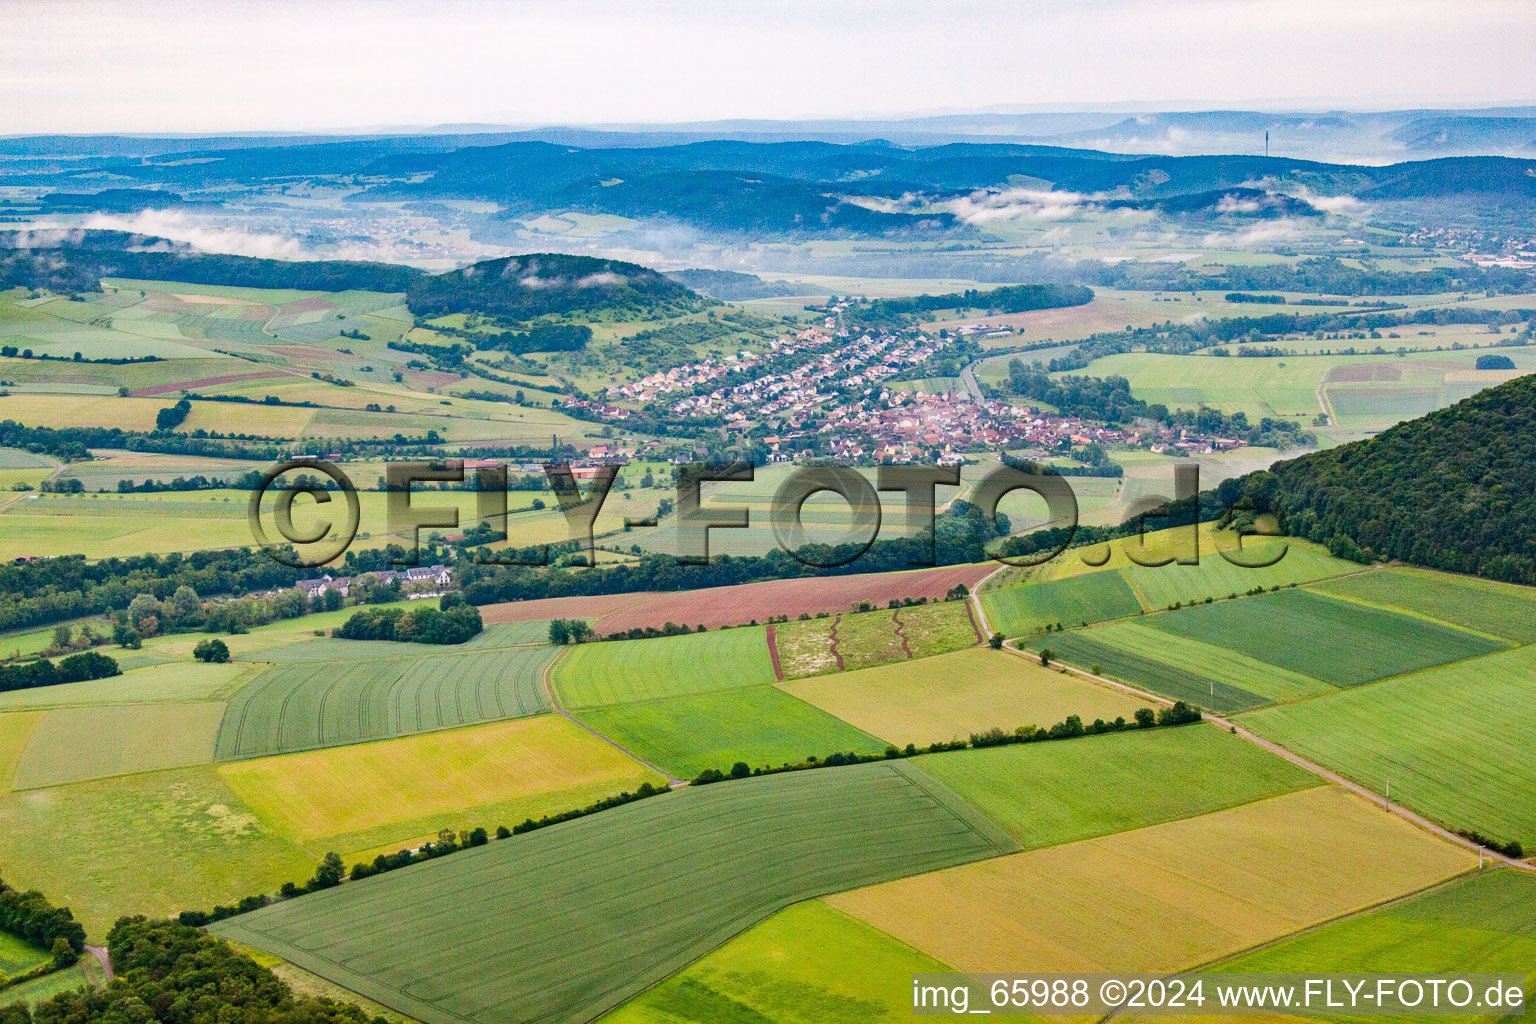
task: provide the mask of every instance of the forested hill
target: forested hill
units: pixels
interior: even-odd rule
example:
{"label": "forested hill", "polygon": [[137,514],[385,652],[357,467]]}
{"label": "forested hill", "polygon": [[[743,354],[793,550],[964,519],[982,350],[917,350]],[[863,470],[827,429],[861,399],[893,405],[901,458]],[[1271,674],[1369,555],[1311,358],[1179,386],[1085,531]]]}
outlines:
{"label": "forested hill", "polygon": [[1328,544],[1337,554],[1362,560],[1381,557],[1523,584],[1536,584],[1536,375],[1529,375],[1483,391],[1455,405],[1392,428],[1377,437],[1300,457],[1222,485],[1216,494],[1225,506],[1245,497],[1282,514],[1288,533]]}
{"label": "forested hill", "polygon": [[183,282],[208,285],[324,291],[364,290],[401,293],[422,272],[406,266],[358,261],[267,259],[196,251],[187,244],[156,237],[102,230],[0,232],[0,287],[40,288],[62,293],[95,292],[102,277]]}
{"label": "forested hill", "polygon": [[550,253],[536,253],[486,261],[449,273],[417,278],[408,288],[408,305],[413,314],[430,317],[474,311],[521,321],[547,314],[587,311],[603,308],[647,312],[663,309],[684,310],[702,307],[706,302],[683,285],[643,266],[616,260]]}

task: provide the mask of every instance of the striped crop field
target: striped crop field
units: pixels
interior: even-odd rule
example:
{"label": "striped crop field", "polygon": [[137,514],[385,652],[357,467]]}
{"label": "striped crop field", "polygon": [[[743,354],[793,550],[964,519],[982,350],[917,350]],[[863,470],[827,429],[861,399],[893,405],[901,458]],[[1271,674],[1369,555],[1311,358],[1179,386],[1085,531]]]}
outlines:
{"label": "striped crop field", "polygon": [[1453,827],[1474,830],[1505,841],[1516,840],[1536,850],[1536,760],[1529,755],[1536,742],[1536,647],[1528,646],[1486,657],[1432,669],[1369,686],[1259,711],[1242,719],[1252,731],[1380,793],[1389,786],[1394,801]]}
{"label": "striped crop field", "polygon": [[[1133,685],[1212,707],[1209,682],[1216,682],[1219,692],[1227,693],[1226,710],[1234,710],[1238,705],[1257,706],[1252,702],[1266,703],[1334,692],[1336,688],[1319,680],[1260,661],[1233,650],[1152,627],[1153,618],[1117,622],[1034,640],[1034,646],[1051,648],[1081,669],[1096,663],[1110,676]],[[1182,673],[1192,681],[1182,685],[1170,682]],[[1120,655],[1108,655],[1093,645],[1111,648]],[[1197,680],[1206,680],[1207,691],[1199,693]],[[1151,671],[1136,671],[1146,665]]]}
{"label": "striped crop field", "polygon": [[[874,764],[765,777],[675,792],[256,911],[213,925],[215,934],[264,950],[427,1024],[548,1024],[587,1021],[647,988],[792,902],[1016,850],[1010,839],[928,775],[910,764]],[[709,835],[708,857],[700,860],[698,842]]]}
{"label": "striped crop field", "polygon": [[1536,642],[1536,589],[1464,576],[1406,567],[1394,567],[1319,583],[1309,588],[1327,595],[1435,619],[1454,625],[1523,643]]}
{"label": "striped crop field", "polygon": [[1254,659],[1337,686],[1349,686],[1497,651],[1507,645],[1470,632],[1304,590],[1284,591],[1211,604],[1147,618],[1147,624],[1172,634],[1228,648]]}
{"label": "striped crop field", "polygon": [[1223,712],[1248,710],[1269,703],[1263,696],[1218,680],[1214,676],[1190,671],[1161,661],[1125,646],[1100,639],[1103,628],[1074,630],[1031,639],[1029,647],[1041,653],[1048,651],[1056,658],[1075,667],[1103,675],[1178,700],[1183,700],[1207,709]]}
{"label": "striped crop field", "polygon": [[550,708],[542,676],[559,648],[543,646],[344,662],[298,662],[273,666],[242,688],[231,700],[219,730],[216,758],[227,761],[382,739],[445,728],[546,713]]}
{"label": "striped crop field", "polygon": [[775,682],[764,627],[747,627],[653,639],[596,642],[569,647],[551,671],[551,682],[561,705],[568,708],[598,707]]}
{"label": "striped crop field", "polygon": [[1033,635],[1059,623],[1070,626],[1136,615],[1143,609],[1134,592],[1118,571],[1105,571],[1082,574],[1048,582],[984,592],[980,598],[991,628],[1010,637]]}

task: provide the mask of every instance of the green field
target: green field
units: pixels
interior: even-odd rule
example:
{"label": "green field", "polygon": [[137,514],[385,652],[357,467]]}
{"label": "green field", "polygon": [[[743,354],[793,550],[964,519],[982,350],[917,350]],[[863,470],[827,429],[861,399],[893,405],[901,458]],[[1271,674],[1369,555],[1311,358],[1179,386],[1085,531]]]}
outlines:
{"label": "green field", "polygon": [[16,1003],[25,1003],[32,1007],[65,992],[79,991],[104,984],[105,979],[97,961],[92,956],[84,956],[72,967],[52,972],[34,980],[9,987],[0,992],[0,1007]]}
{"label": "green field", "polygon": [[20,449],[12,448],[0,448],[0,470],[13,470],[51,468],[55,464],[46,457]]}
{"label": "green field", "polygon": [[577,711],[576,718],[673,776],[687,779],[710,767],[727,771],[740,760],[753,767],[797,762],[809,756],[823,757],[835,752],[879,753],[887,744],[807,703],[767,685]]}
{"label": "green field", "polygon": [[1211,676],[1176,667],[1130,649],[1123,645],[1106,642],[1098,637],[1100,629],[1081,629],[1034,638],[1028,646],[1037,652],[1050,651],[1058,659],[1077,668],[1103,675],[1178,700],[1184,700],[1206,709],[1221,712],[1248,710],[1269,703],[1263,696],[1218,680]]}
{"label": "green field", "polygon": [[1318,777],[1215,727],[1193,725],[1032,744],[997,747],[923,756],[918,764],[1006,828],[1028,849],[1052,846],[1204,814],[1320,784]]}
{"label": "green field", "polygon": [[955,651],[974,646],[980,642],[968,611],[968,601],[949,601],[900,609],[895,614],[912,658],[923,658]]}
{"label": "green field", "polygon": [[[1359,571],[1359,564],[1333,557],[1321,546],[1290,538],[1286,543],[1286,552],[1274,565],[1260,568],[1250,568],[1232,564],[1211,545],[1203,542],[1199,566],[1184,566],[1173,563],[1163,566],[1126,566],[1122,571],[1149,611],[1162,610],[1177,602],[1187,604],[1244,593],[1255,587],[1283,587]],[[1256,555],[1232,555],[1261,561],[1269,557],[1255,540],[1245,543],[1245,551],[1252,549]],[[1233,542],[1226,534],[1211,535],[1225,545]]]}
{"label": "green field", "polygon": [[69,906],[97,941],[124,912],[164,915],[231,902],[251,893],[274,892],[283,881],[302,881],[314,871],[314,858],[264,825],[219,778],[211,765],[0,795],[0,860],[8,882],[44,891],[54,903]]}
{"label": "green field", "polygon": [[1042,583],[984,592],[980,598],[990,627],[1010,637],[1032,635],[1058,623],[1074,625],[1135,615],[1143,610],[1136,596],[1119,572],[1105,571],[1087,573]]}
{"label": "green field", "polygon": [[215,933],[269,952],[429,1024],[585,1021],[631,997],[791,903],[812,896],[1002,853],[1014,848],[1009,838],[911,765],[881,763],[768,777],[677,792],[257,911],[213,926]]}
{"label": "green field", "polygon": [[908,659],[907,654],[896,628],[896,624],[890,609],[865,613],[841,616],[833,627],[836,649],[844,670],[856,670]]}
{"label": "green field", "polygon": [[15,770],[11,788],[18,790],[41,788],[121,775],[212,762],[215,739],[225,707],[220,702],[61,708],[48,711],[36,728]]}
{"label": "green field", "polygon": [[1519,841],[1536,850],[1536,761],[1529,754],[1536,742],[1536,647],[1525,647],[1472,661],[1436,668],[1366,687],[1244,715],[1244,724],[1256,733],[1381,793],[1390,782],[1392,800],[1453,827],[1479,831],[1496,838]]}
{"label": "green field", "polygon": [[[1058,637],[1038,638],[1035,645],[1052,647],[1063,653],[1078,638],[1125,652],[1129,659],[1116,662],[1121,674],[1113,673],[1122,681],[1151,688],[1165,685],[1181,671],[1194,678],[1212,680],[1271,702],[1335,692],[1335,686],[1254,659],[1230,649],[1153,628],[1154,617],[1111,623],[1085,630],[1069,632]],[[1144,678],[1134,676],[1134,668],[1144,662],[1159,666]],[[1195,692],[1186,685],[1179,688],[1187,697]],[[1210,688],[1198,698],[1209,702]],[[1100,661],[1101,666],[1110,665],[1110,661]]]}
{"label": "green field", "polygon": [[[48,961],[50,957],[50,952],[7,932],[0,931],[0,971],[7,976],[13,976],[38,966]],[[3,990],[0,990],[0,1003],[6,1002]]]}
{"label": "green field", "polygon": [[[1536,874],[1504,869],[1487,871],[1370,913],[1340,921],[1220,964],[1221,972],[1381,973],[1385,974],[1514,973],[1525,975],[1528,1004],[1536,982]],[[1330,1019],[1404,1023],[1422,1018],[1375,1015]],[[1498,1018],[1491,1017],[1449,1017],[1455,1021]]]}
{"label": "green field", "polygon": [[[234,664],[214,665],[187,661],[171,663],[126,671],[120,675],[103,679],[12,691],[0,693],[0,712],[86,706],[211,702],[225,699],[257,671],[252,665]],[[113,649],[110,656],[118,658],[124,653]]]}
{"label": "green field", "polygon": [[1118,690],[1044,668],[1014,654],[976,648],[854,672],[792,681],[782,684],[782,689],[867,732],[901,746],[959,739],[996,727],[1010,729],[1029,723],[1047,727],[1077,713],[1083,720],[1129,718],[1146,703]]}
{"label": "green field", "polygon": [[810,1024],[814,1022],[846,1021],[861,1024],[906,1024],[912,1017],[910,992],[892,981],[915,974],[948,972],[949,968],[873,928],[814,899],[790,906],[602,1018],[604,1024],[720,1024],[732,1021],[750,1021],[754,1024]]}
{"label": "green field", "polygon": [[1233,649],[1249,657],[1338,686],[1350,686],[1493,652],[1505,645],[1481,636],[1411,617],[1299,590],[1286,591],[1215,603],[1147,618],[1147,624],[1172,634]]}
{"label": "green field", "polygon": [[1319,583],[1309,588],[1328,595],[1436,619],[1446,623],[1524,643],[1536,642],[1536,589],[1407,567],[1395,567]]}
{"label": "green field", "polygon": [[284,753],[393,737],[443,728],[544,713],[550,710],[542,676],[559,649],[545,646],[350,662],[302,662],[274,666],[241,689],[230,702],[218,735],[216,758],[222,761]]}
{"label": "green field", "polygon": [[551,682],[560,705],[567,708],[589,708],[775,682],[763,627],[744,627],[655,639],[596,642],[568,647],[551,672]]}

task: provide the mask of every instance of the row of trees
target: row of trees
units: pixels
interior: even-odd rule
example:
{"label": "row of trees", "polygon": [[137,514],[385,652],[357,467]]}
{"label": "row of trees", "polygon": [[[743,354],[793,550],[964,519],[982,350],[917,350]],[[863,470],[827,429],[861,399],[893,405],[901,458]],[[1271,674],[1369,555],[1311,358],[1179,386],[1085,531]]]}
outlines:
{"label": "row of trees", "polygon": [[1023,743],[1041,742],[1138,729],[1178,726],[1200,721],[1203,716],[1200,708],[1178,701],[1171,707],[1160,708],[1155,714],[1150,708],[1138,709],[1132,722],[1127,722],[1122,715],[1111,723],[1099,718],[1086,726],[1076,714],[1046,729],[1029,723],[1011,731],[995,728],[985,732],[972,734],[968,740],[938,741],[923,747],[910,743],[903,748],[888,746],[882,754],[834,753],[824,758],[809,756],[804,761],[754,768],[741,761],[736,762],[728,773],[715,768],[706,769],[691,781],[693,785],[704,785],[735,779],[913,757],[927,754]]}
{"label": "row of trees", "polygon": [[64,658],[57,665],[47,659],[0,666],[0,692],[32,688],[111,677],[122,673],[114,659],[94,651],[85,651]]}

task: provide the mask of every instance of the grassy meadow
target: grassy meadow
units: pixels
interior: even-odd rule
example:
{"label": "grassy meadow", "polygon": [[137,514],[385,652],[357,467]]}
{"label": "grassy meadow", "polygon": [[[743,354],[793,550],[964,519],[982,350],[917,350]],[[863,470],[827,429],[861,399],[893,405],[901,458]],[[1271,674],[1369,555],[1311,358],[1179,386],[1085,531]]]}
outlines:
{"label": "grassy meadow", "polygon": [[95,940],[102,940],[113,921],[129,910],[152,915],[173,915],[183,909],[206,909],[254,893],[275,892],[282,882],[307,879],[314,870],[315,858],[259,820],[222,781],[214,768],[207,765],[0,795],[0,864],[5,865],[7,877],[44,891],[54,902],[69,906]]}

